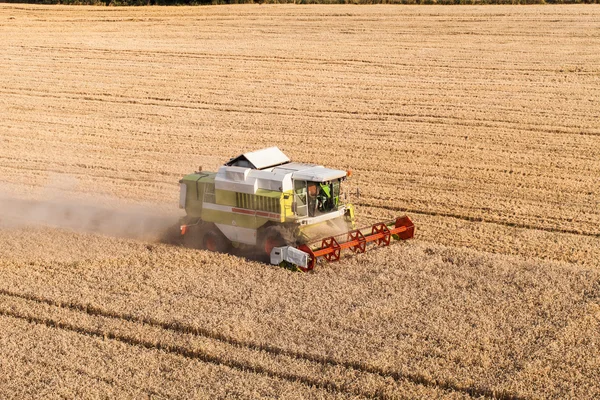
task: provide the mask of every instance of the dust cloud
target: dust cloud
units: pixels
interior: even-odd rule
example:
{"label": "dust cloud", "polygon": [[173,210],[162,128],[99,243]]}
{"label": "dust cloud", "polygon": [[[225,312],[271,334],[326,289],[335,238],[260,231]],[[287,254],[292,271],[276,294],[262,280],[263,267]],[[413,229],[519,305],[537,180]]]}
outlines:
{"label": "dust cloud", "polygon": [[56,227],[86,233],[96,233],[116,237],[160,241],[170,241],[173,229],[177,227],[179,214],[175,201],[171,211],[166,211],[167,207],[150,204],[129,204],[115,198],[104,196],[78,198],[74,193],[64,189],[64,178],[62,188],[46,188],[32,200],[21,198],[13,191],[6,187],[0,187],[0,229],[15,229],[27,227]]}

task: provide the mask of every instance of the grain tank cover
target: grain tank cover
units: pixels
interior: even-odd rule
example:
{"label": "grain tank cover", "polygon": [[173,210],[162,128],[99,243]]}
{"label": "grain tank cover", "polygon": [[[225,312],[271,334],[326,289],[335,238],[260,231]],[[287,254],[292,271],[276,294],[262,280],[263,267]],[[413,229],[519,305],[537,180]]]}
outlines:
{"label": "grain tank cover", "polygon": [[232,159],[224,165],[229,166],[235,166],[261,170],[264,169],[288,163],[290,160],[281,150],[276,147],[272,147],[250,152],[248,152]]}

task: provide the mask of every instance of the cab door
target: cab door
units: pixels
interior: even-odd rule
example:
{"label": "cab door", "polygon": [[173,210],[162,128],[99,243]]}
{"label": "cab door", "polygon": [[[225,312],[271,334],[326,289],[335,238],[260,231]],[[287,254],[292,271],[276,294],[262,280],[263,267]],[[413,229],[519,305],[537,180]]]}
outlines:
{"label": "cab door", "polygon": [[294,211],[297,217],[308,217],[307,181],[295,180],[294,183],[294,199],[295,207]]}

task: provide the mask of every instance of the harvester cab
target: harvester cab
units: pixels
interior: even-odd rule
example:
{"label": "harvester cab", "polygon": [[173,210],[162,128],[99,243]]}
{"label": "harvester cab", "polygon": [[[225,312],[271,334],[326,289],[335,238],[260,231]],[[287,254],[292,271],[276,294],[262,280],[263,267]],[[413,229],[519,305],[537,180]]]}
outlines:
{"label": "harvester cab", "polygon": [[[184,176],[180,183],[180,207],[185,209],[186,215],[181,222],[181,231],[186,245],[216,251],[227,252],[231,246],[257,250],[273,263],[297,267],[303,270],[311,270],[320,256],[331,262],[339,259],[340,249],[349,248],[356,252],[364,252],[367,243],[388,244],[390,238],[410,238],[414,229],[408,217],[404,217],[399,227],[397,220],[392,224],[379,224],[377,229],[373,226],[370,233],[355,229],[354,207],[340,202],[341,184],[347,177],[347,171],[326,168],[320,165],[291,162],[276,146],[244,154],[231,159],[216,172],[199,172]],[[399,229],[404,229],[400,235]]]}
{"label": "harvester cab", "polygon": [[313,217],[337,210],[339,203],[340,185],[345,176],[332,181],[319,182],[299,180],[294,180],[294,191],[295,199],[293,206],[298,217]]}

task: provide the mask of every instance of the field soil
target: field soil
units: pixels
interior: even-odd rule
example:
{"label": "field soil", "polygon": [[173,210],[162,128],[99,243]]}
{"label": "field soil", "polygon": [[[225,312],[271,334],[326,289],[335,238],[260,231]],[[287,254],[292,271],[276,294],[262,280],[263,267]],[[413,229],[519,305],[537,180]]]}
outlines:
{"label": "field soil", "polygon": [[[599,398],[600,392],[600,6],[329,6],[267,5],[131,8],[0,5],[0,370],[0,392],[3,398],[557,398]],[[294,160],[354,171],[344,187],[362,225],[408,213],[417,227],[415,239],[329,264],[321,263],[312,273],[300,274],[240,257],[189,249],[169,243],[167,231],[178,220],[178,179],[200,167],[211,171],[238,153],[276,145]]]}

